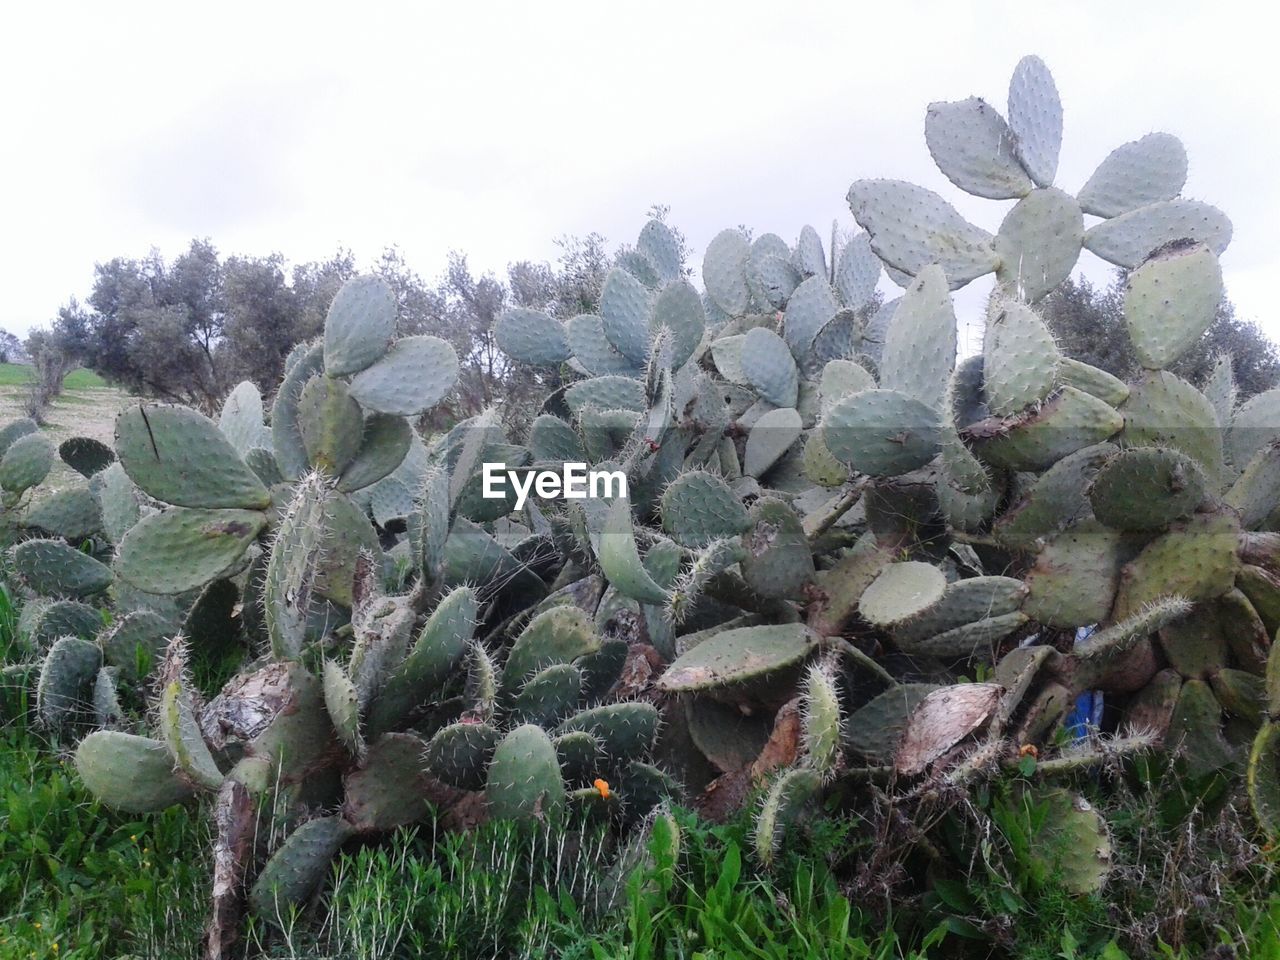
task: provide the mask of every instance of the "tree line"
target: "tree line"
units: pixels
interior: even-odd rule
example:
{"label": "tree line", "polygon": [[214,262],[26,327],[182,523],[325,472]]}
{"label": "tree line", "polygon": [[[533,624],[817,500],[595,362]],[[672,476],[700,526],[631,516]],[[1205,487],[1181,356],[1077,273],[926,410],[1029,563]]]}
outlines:
{"label": "tree line", "polygon": [[[290,349],[321,334],[328,305],[344,281],[359,272],[354,255],[342,249],[326,260],[288,266],[283,256],[223,256],[208,239],[198,239],[170,262],[155,251],[141,259],[118,257],[95,266],[91,293],[83,304],[73,299],[60,309],[49,328],[31,333],[24,348],[51,397],[66,371],[79,364],[132,392],[214,411],[231,387],[248,378],[269,396],[279,381]],[[451,253],[442,277],[427,282],[394,246],[384,250],[371,269],[387,281],[399,299],[399,335],[430,333],[452,343],[463,365],[455,400],[437,416],[454,422],[501,401],[509,411],[520,410],[524,400],[546,394],[545,376],[508,363],[492,337],[493,322],[505,309],[529,306],[562,319],[596,311],[605,274],[632,253],[626,246],[610,251],[602,235],[560,239],[555,263],[516,262],[501,276],[476,274],[463,253]],[[1138,370],[1122,316],[1124,275],[1121,271],[1106,288],[1070,278],[1038,306],[1066,353],[1125,378]],[[1230,353],[1243,399],[1280,382],[1280,352],[1254,322],[1240,318],[1225,298],[1207,335],[1178,364],[1174,372],[1200,384],[1219,352]],[[664,217],[667,209],[656,206],[649,213]]]}

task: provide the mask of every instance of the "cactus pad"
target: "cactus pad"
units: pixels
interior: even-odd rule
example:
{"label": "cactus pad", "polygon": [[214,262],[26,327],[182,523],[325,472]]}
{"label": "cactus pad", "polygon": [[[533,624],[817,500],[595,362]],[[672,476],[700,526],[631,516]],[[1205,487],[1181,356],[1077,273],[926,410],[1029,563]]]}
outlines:
{"label": "cactus pad", "polygon": [[192,787],[174,773],[172,756],[163,742],[117,731],[95,731],[80,742],[75,754],[75,766],[84,784],[92,794],[108,806],[131,813],[144,813],[163,809],[192,796]]}
{"label": "cactus pad", "polygon": [[174,508],[144,518],[125,537],[119,547],[115,568],[122,578],[144,591],[159,594],[175,594],[198,588],[233,571],[242,562],[246,549],[266,525],[265,514],[243,510],[205,510]]}
{"label": "cactus pad", "polygon": [[1169,247],[1156,252],[1127,277],[1124,294],[1124,316],[1137,358],[1147,368],[1160,369],[1171,364],[1196,342],[1213,321],[1223,294],[1222,273],[1216,256],[1203,244]]}
{"label": "cactus pad", "polygon": [[812,652],[818,640],[818,636],[799,623],[768,626],[749,626],[722,631],[693,647],[671,664],[658,682],[661,689],[670,692],[685,692],[721,688],[757,679],[798,664]]}
{"label": "cactus pad", "polygon": [[459,362],[453,347],[445,341],[433,336],[423,335],[398,339],[381,360],[354,376],[350,383],[350,394],[365,410],[404,416],[418,416],[433,407],[452,391],[458,380]]}
{"label": "cactus pad", "polygon": [[880,389],[856,393],[837,402],[825,416],[822,429],[826,447],[837,460],[848,464],[859,472],[874,476],[893,476],[909,472],[925,465],[941,451],[941,436],[938,413],[915,398],[896,391]]}
{"label": "cactus pad", "polygon": [[111,569],[97,560],[59,540],[33,539],[20,542],[10,549],[8,555],[14,573],[30,588],[47,596],[86,597],[103,591],[113,583]]}
{"label": "cactus pad", "polygon": [[1095,517],[1104,524],[1119,530],[1146,531],[1162,530],[1175,520],[1188,516],[1201,504],[1207,493],[1205,478],[1198,464],[1179,451],[1161,448],[1133,447],[1120,452],[1101,468],[1089,489],[1089,497]]}

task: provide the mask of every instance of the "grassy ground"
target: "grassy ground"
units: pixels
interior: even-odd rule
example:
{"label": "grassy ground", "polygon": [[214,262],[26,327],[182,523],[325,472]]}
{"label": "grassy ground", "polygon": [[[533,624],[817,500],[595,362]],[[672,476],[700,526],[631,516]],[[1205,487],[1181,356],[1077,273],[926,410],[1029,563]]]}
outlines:
{"label": "grassy ground", "polygon": [[[45,431],[56,444],[73,436],[87,436],[113,445],[114,422],[119,411],[132,400],[124,391],[109,386],[101,377],[87,369],[77,369],[67,376],[62,394],[54,400],[46,415]],[[13,364],[0,364],[0,424],[25,416],[24,401],[31,372],[29,367]],[[83,479],[58,459],[48,481],[40,488],[46,492]]]}

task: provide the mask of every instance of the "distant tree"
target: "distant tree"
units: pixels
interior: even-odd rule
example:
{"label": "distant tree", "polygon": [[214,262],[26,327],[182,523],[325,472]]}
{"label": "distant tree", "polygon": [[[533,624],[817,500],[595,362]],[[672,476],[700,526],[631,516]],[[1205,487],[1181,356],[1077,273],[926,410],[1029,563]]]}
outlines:
{"label": "distant tree", "polygon": [[16,336],[6,330],[0,329],[0,363],[25,363],[28,358],[21,340]]}
{"label": "distant tree", "polygon": [[[1139,365],[1132,349],[1123,315],[1123,295],[1125,276],[1122,271],[1108,288],[1100,290],[1086,280],[1069,279],[1041,301],[1040,308],[1046,322],[1068,355],[1106,370],[1124,379],[1138,373]],[[1224,298],[1207,333],[1171,367],[1171,371],[1197,385],[1207,377],[1215,358],[1222,353],[1230,354],[1241,400],[1276,386],[1280,378],[1280,352],[1255,322],[1238,317],[1230,300]]]}

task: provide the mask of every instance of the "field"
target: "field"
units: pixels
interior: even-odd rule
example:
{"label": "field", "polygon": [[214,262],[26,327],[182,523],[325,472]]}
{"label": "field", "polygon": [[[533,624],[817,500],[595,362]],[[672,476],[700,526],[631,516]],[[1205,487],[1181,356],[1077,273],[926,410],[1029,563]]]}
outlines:
{"label": "field", "polygon": [[[111,444],[116,414],[131,401],[126,392],[110,386],[97,374],[87,369],[76,369],[66,376],[63,393],[54,400],[46,414],[45,431],[56,444],[72,436],[87,436]],[[32,369],[22,364],[0,363],[0,424],[25,416],[23,405]],[[77,478],[75,473],[58,460],[48,483],[50,489],[55,489]]]}

